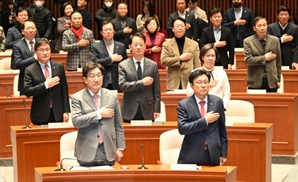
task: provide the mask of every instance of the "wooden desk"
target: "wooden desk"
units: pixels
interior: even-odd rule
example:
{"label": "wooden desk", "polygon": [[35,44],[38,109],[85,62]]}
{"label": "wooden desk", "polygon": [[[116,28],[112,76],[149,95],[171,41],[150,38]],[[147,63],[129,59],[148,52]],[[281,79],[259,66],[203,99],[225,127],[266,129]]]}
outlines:
{"label": "wooden desk", "polygon": [[246,92],[247,90],[247,70],[241,69],[239,70],[225,70],[227,74],[230,85],[230,91],[231,93],[236,92]]}
{"label": "wooden desk", "polygon": [[[227,126],[229,147],[228,148],[228,163],[227,165],[238,166],[237,172],[238,180],[246,180],[251,181],[255,180],[262,181],[271,181],[271,145],[273,129],[272,124],[253,123],[251,124],[235,124],[235,126]],[[33,167],[46,167],[53,166],[59,159],[59,150],[60,152],[59,142],[60,136],[68,132],[75,130],[74,128],[61,129],[35,128],[28,130],[21,129],[21,126],[11,126],[11,133],[13,144],[13,153],[14,169],[14,179],[19,181],[32,180],[34,179]],[[167,122],[163,125],[143,126],[130,126],[128,123],[124,123],[124,129],[126,140],[126,148],[124,152],[124,157],[121,163],[123,165],[132,164],[141,165],[141,153],[140,144],[144,144],[144,151],[145,165],[155,164],[159,159],[159,135],[165,131],[177,128],[177,122]]]}
{"label": "wooden desk", "polygon": [[236,69],[247,69],[247,65],[244,59],[244,55],[243,48],[235,48],[235,53],[236,61],[235,59],[236,63]]}
{"label": "wooden desk", "polygon": [[202,170],[192,171],[171,171],[169,165],[148,165],[148,169],[144,170],[136,169],[140,166],[136,165],[128,165],[129,169],[125,170],[121,169],[120,166],[113,166],[114,170],[100,170],[78,171],[73,171],[55,172],[56,167],[39,168],[35,168],[35,182],[80,182],[84,181],[93,182],[120,182],[134,182],[153,181],[172,182],[197,181],[220,182],[236,182],[236,173],[237,167],[230,166],[202,167]]}
{"label": "wooden desk", "polygon": [[[282,155],[295,155],[298,151],[298,136],[296,131],[298,131],[298,98],[296,94],[273,94],[258,94],[236,93],[232,93],[231,99],[236,100],[243,100],[251,102],[254,106],[255,110],[255,123],[273,123],[275,127],[274,135],[272,145],[272,153]],[[170,94],[163,93],[161,96],[162,100],[165,104],[166,108],[166,116],[168,121],[177,121],[177,106],[178,102],[186,97],[184,94]]]}

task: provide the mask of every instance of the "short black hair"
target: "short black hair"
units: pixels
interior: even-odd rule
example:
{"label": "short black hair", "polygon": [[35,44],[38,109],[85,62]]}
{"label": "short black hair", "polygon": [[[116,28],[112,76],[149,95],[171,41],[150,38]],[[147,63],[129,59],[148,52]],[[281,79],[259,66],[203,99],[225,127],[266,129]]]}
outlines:
{"label": "short black hair", "polygon": [[99,29],[101,30],[99,31],[102,31],[102,27],[107,24],[112,24],[114,30],[115,30],[115,26],[111,20],[104,20],[100,25]]}
{"label": "short black hair", "polygon": [[144,40],[144,43],[146,43],[146,38],[142,33],[138,32],[135,33],[131,35],[129,40],[129,44],[132,44],[132,40],[134,37],[138,37]]}
{"label": "short black hair", "polygon": [[49,46],[49,48],[50,46],[51,48],[50,43],[46,38],[41,38],[35,43],[34,48],[34,50],[37,51],[38,47],[39,47],[43,44],[48,44]]}
{"label": "short black hair", "polygon": [[83,67],[82,72],[83,77],[87,78],[87,76],[90,70],[94,69],[95,68],[99,68],[102,74],[103,75],[104,75],[104,71],[105,71],[104,67],[100,64],[92,61],[88,61]]}
{"label": "short black hair", "polygon": [[70,5],[73,9],[74,11],[74,6],[70,3],[72,2],[67,2],[69,1],[65,2],[61,5],[60,10],[60,15],[63,16],[65,15],[64,11],[65,11],[66,6]]}
{"label": "short black hair", "polygon": [[208,82],[210,82],[210,74],[209,74],[203,69],[197,69],[192,72],[191,73],[189,76],[189,83],[193,84],[194,79],[199,76],[202,75],[206,75],[208,78]]}
{"label": "short black hair", "polygon": [[177,18],[172,21],[172,27],[174,27],[174,23],[178,20],[182,21],[182,23],[183,21],[186,26],[186,22],[185,19],[184,19],[180,17]]}
{"label": "short black hair", "polygon": [[289,14],[290,16],[290,9],[283,5],[282,5],[278,8],[277,13],[278,14],[282,11],[287,11]]}
{"label": "short black hair", "polygon": [[265,19],[267,22],[267,19],[263,16],[258,16],[254,18],[253,22],[253,26],[256,26],[257,22],[261,20],[261,19]]}
{"label": "short black hair", "polygon": [[21,30],[24,30],[25,28],[25,24],[26,22],[30,22],[34,23],[34,24],[36,28],[36,25],[34,21],[30,19],[26,20],[25,20],[23,24],[21,24]]}
{"label": "short black hair", "polygon": [[223,14],[221,13],[221,9],[217,7],[216,7],[210,11],[209,16],[210,17],[211,17],[216,14],[219,13]]}
{"label": "short black hair", "polygon": [[28,12],[26,8],[22,7],[18,7],[16,10],[16,15],[17,17],[19,13],[23,11],[26,11],[28,15]]}
{"label": "short black hair", "polygon": [[148,32],[148,27],[147,29],[148,23],[149,25],[151,21],[154,20],[155,21],[157,25],[157,29],[154,31],[157,32],[159,25],[159,23],[156,17],[150,17],[145,21],[144,26],[145,28]]}

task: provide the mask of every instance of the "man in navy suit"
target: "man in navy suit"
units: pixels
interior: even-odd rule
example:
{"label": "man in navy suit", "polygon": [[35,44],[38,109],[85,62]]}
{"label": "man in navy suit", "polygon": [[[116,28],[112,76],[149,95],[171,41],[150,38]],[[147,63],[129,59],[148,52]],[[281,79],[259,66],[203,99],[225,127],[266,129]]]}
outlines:
{"label": "man in navy suit", "polygon": [[44,38],[40,38],[35,44],[34,50],[35,50],[37,57],[36,61],[25,69],[24,84],[24,91],[26,96],[33,96],[30,115],[32,123],[38,125],[44,124],[48,124],[48,122],[67,122],[69,116],[68,114],[70,111],[68,93],[68,88],[64,68],[62,64],[54,61],[50,60],[51,55],[50,42]]}
{"label": "man in navy suit", "polygon": [[20,69],[18,87],[18,91],[20,91],[20,95],[24,95],[24,78],[25,68],[33,63],[38,59],[36,54],[34,50],[34,46],[36,42],[37,39],[35,39],[37,29],[36,28],[35,23],[31,20],[26,20],[21,26],[22,33],[24,36],[24,38],[18,42],[13,46],[12,61],[13,67]]}
{"label": "man in navy suit", "polygon": [[204,45],[205,45],[212,42],[217,49],[219,54],[219,59],[215,62],[215,66],[222,66],[226,69],[232,69],[232,65],[234,64],[234,46],[235,48],[233,37],[230,29],[221,25],[222,21],[222,17],[221,10],[218,8],[214,8],[210,13],[210,22],[211,20],[213,26],[209,26],[209,27],[203,29],[203,31],[199,45],[201,50]]}
{"label": "man in navy suit", "polygon": [[288,66],[293,69],[298,70],[298,29],[297,25],[290,23],[289,22],[290,15],[290,11],[287,7],[283,6],[280,6],[277,12],[277,17],[279,21],[274,23],[271,23],[268,27],[268,33],[275,36],[279,38],[282,56],[282,65],[284,66]]}
{"label": "man in navy suit", "polygon": [[253,34],[253,22],[254,16],[251,10],[245,7],[243,7],[244,0],[233,0],[233,8],[229,8],[225,13],[223,21],[223,25],[231,29],[234,41],[235,41],[235,46],[238,47],[243,47],[243,40],[247,37]]}
{"label": "man in navy suit", "polygon": [[178,129],[180,134],[185,136],[181,148],[178,160],[178,163],[183,164],[212,165],[213,166],[226,164],[227,158],[227,151],[228,145],[224,111],[223,100],[216,96],[208,94],[209,88],[210,76],[205,70],[199,69],[192,72],[189,76],[190,85],[194,91],[194,95],[183,100],[178,103]]}
{"label": "man in navy suit", "polygon": [[91,45],[91,60],[100,64],[104,66],[105,70],[104,79],[102,87],[111,90],[116,90],[120,91],[118,84],[118,66],[121,61],[127,59],[127,55],[125,45],[113,39],[115,31],[113,23],[110,21],[106,20],[104,21],[103,21],[100,28],[100,32],[103,38],[99,43],[95,43]]}

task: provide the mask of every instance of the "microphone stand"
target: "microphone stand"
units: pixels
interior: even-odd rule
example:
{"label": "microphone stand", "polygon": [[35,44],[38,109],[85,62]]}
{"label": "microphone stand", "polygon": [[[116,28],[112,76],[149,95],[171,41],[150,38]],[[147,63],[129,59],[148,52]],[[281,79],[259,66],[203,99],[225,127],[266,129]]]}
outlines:
{"label": "microphone stand", "polygon": [[140,167],[137,168],[139,169],[148,169],[148,167],[145,167],[144,160],[144,144],[140,144],[141,149],[142,153],[142,166]]}
{"label": "microphone stand", "polygon": [[8,87],[1,83],[0,84],[0,85],[4,87],[7,91],[8,95],[7,94],[7,98],[10,98],[11,96],[10,91]]}
{"label": "microphone stand", "polygon": [[28,119],[28,118],[26,110],[26,102],[27,101],[23,100],[24,110],[26,118],[26,126],[21,128],[24,129],[28,129],[32,127],[29,126]]}
{"label": "microphone stand", "polygon": [[60,167],[59,168],[54,170],[55,171],[65,171],[67,170],[63,168],[63,161],[64,159],[71,160],[78,160],[74,158],[64,158],[62,159],[61,159],[60,163]]}

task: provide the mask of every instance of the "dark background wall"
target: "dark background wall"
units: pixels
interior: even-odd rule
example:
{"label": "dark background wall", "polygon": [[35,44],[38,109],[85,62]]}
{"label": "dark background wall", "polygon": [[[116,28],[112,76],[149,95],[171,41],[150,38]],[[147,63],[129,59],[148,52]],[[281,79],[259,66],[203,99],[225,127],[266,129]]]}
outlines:
{"label": "dark background wall", "polygon": [[[297,18],[298,1],[296,0],[244,0],[244,6],[250,8],[254,12],[255,16],[259,15],[263,15],[268,19],[268,23],[276,22],[276,11],[280,5],[284,5],[291,9],[291,15],[293,15]],[[176,10],[176,5],[175,7],[176,0],[148,0],[154,4],[156,11],[156,13],[161,20],[162,26],[165,27],[169,15]],[[229,8],[232,7],[232,0],[199,0],[198,3],[199,7],[205,10],[208,16],[209,11],[215,7],[221,8],[223,13]],[[136,18],[142,11],[142,4],[143,0],[114,0],[114,8],[116,8],[119,2],[127,2],[129,9],[129,17]],[[60,6],[59,2],[65,1],[63,0],[46,0],[46,7],[51,10],[54,14],[55,18],[60,17]],[[93,16],[97,10],[102,7],[102,0],[88,0],[88,9]],[[22,3],[25,7],[29,6],[34,0],[16,0],[20,3]],[[93,18],[92,23],[92,28],[93,32],[97,33],[97,25]],[[3,10],[7,7],[8,0],[3,0]],[[69,0],[72,4],[76,5],[76,0]]]}

